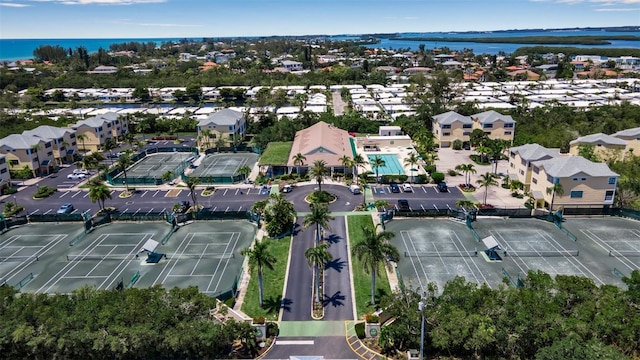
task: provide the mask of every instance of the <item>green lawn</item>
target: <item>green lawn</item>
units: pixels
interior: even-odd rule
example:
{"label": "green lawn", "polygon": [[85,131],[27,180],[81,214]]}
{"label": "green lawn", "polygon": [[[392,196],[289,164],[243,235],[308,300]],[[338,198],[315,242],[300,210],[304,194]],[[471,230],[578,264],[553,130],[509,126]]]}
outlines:
{"label": "green lawn", "polygon": [[[370,305],[371,287],[371,275],[365,273],[361,263],[357,258],[352,257],[353,281],[355,293],[355,301],[357,313],[359,319],[363,318],[364,314],[376,311],[375,307]],[[374,227],[371,215],[363,215],[361,216],[347,216],[349,243],[352,246],[359,242],[363,237],[362,227]],[[376,280],[376,302],[379,302],[382,295],[391,293],[389,282],[385,271],[380,271]]]}
{"label": "green lawn", "polygon": [[271,254],[275,256],[277,260],[272,271],[267,269],[263,272],[264,300],[264,308],[260,308],[259,303],[259,297],[257,271],[253,270],[241,310],[246,314],[254,318],[261,316],[268,320],[277,320],[281,303],[290,246],[291,238],[287,237],[280,239],[269,239],[265,237],[264,241],[271,243],[269,247]]}
{"label": "green lawn", "polygon": [[263,154],[259,160],[259,165],[284,165],[287,163],[292,146],[293,142],[270,142],[267,147]]}

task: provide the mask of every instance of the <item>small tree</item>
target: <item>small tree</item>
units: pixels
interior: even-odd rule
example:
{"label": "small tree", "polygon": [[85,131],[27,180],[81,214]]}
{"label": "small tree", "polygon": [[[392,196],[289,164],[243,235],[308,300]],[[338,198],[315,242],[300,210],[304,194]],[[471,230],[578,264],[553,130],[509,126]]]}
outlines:
{"label": "small tree", "polygon": [[89,198],[92,203],[97,203],[102,211],[105,207],[105,201],[112,198],[111,194],[111,190],[104,184],[100,183],[101,184],[93,184],[89,189]]}
{"label": "small tree", "polygon": [[333,259],[333,257],[328,251],[329,243],[325,242],[309,248],[305,251],[305,256],[310,266],[314,267],[315,281],[316,286],[315,297],[315,301],[320,303],[321,282],[320,271],[320,267],[325,265],[325,264]]}
{"label": "small tree", "polygon": [[304,220],[303,227],[306,229],[312,226],[316,226],[316,244],[320,244],[321,232],[321,227],[325,228],[330,230],[329,221],[334,219],[329,210],[327,204],[310,203],[310,213],[306,215]]}
{"label": "small tree", "polygon": [[194,209],[197,211],[197,196],[196,187],[200,182],[200,178],[196,177],[189,177],[185,182],[190,192],[190,196],[194,205]]}
{"label": "small tree", "polygon": [[84,152],[86,152],[86,150],[85,141],[88,140],[88,136],[84,133],[81,133],[76,135],[76,139],[82,143],[82,147]]}
{"label": "small tree", "polygon": [[130,152],[129,151],[125,151],[118,159],[116,163],[116,166],[123,171],[124,181],[127,193],[129,191],[128,182],[127,171],[128,167],[132,165],[133,163]]}
{"label": "small tree", "polygon": [[477,180],[477,184],[478,183],[480,187],[484,187],[485,188],[485,192],[484,196],[483,205],[487,205],[487,199],[488,191],[489,187],[498,185],[498,182],[496,180],[497,176],[494,174],[490,172],[486,172],[485,174],[481,175],[480,174],[480,179]]}
{"label": "small tree", "polygon": [[306,158],[302,153],[296,153],[293,158],[293,162],[296,167],[296,171],[299,177],[300,173],[300,166],[304,165],[304,160],[305,162]]}
{"label": "small tree", "polygon": [[412,182],[415,182],[414,170],[417,166],[420,160],[420,159],[417,153],[413,152],[411,152],[408,156],[408,157],[404,159],[404,164],[410,167],[410,169],[412,177]]}
{"label": "small tree", "polygon": [[379,169],[380,167],[384,167],[386,164],[386,163],[381,157],[377,156],[376,156],[371,160],[371,165],[373,169],[374,167],[377,182],[379,183],[380,179],[379,178]]}
{"label": "small tree", "polygon": [[318,185],[318,190],[322,192],[321,185],[326,174],[326,162],[323,160],[315,160],[309,172],[311,177],[315,179]]}
{"label": "small tree", "polygon": [[251,272],[257,270],[259,293],[259,304],[262,309],[263,306],[263,270],[265,269],[274,270],[274,264],[278,261],[269,251],[268,244],[266,241],[258,242],[257,239],[252,248],[246,248],[241,251],[241,254],[248,257],[248,265]]}
{"label": "small tree", "polygon": [[251,172],[252,169],[249,166],[245,165],[237,169],[236,174],[242,175],[245,180]]}
{"label": "small tree", "polygon": [[550,204],[549,211],[550,215],[552,213],[556,195],[560,197],[564,196],[564,189],[561,183],[557,182],[552,186],[546,188],[546,192],[547,194],[552,196]]}

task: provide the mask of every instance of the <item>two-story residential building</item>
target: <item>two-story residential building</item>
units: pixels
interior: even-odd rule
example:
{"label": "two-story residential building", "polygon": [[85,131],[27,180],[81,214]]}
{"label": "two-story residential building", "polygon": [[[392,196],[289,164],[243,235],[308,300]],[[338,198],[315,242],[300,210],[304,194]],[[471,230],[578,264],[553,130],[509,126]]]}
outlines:
{"label": "two-story residential building", "polygon": [[[613,205],[619,175],[609,169],[605,163],[596,163],[579,156],[568,156],[536,161],[532,162],[532,174],[530,188],[536,205],[540,204],[546,208],[554,211],[562,207],[570,207],[574,208],[585,207],[604,207]],[[563,190],[561,194],[547,191],[555,184],[560,184]],[[549,208],[553,200],[553,210]]]}
{"label": "two-story residential building", "polygon": [[593,146],[594,153],[598,158],[603,160],[614,159],[623,159],[626,151],[627,141],[613,136],[601,133],[593,134],[580,137],[570,142],[570,154],[575,155],[579,155],[581,146]]}
{"label": "two-story residential building", "polygon": [[113,138],[119,139],[128,133],[128,121],[126,117],[120,116],[114,112],[108,112],[97,116],[98,117],[109,121],[111,123],[106,125],[111,130]]}
{"label": "two-story residential building", "polygon": [[525,185],[525,191],[529,191],[531,182],[532,168],[532,162],[542,160],[546,160],[562,156],[561,155],[558,149],[549,149],[537,144],[527,144],[522,146],[514,147],[509,149],[509,164],[508,175],[511,180],[517,180],[521,182]]}
{"label": "two-story residential building", "polygon": [[53,143],[52,141],[29,135],[17,134],[12,134],[4,138],[0,139],[0,154],[4,154],[9,165],[9,170],[19,170],[26,166],[33,171],[34,175],[37,176],[50,173],[52,171],[54,163]]}
{"label": "two-story residential building", "polygon": [[640,127],[635,127],[637,128],[633,128],[620,131],[613,134],[611,136],[616,138],[628,142],[624,152],[629,152],[636,156],[640,156]]}
{"label": "two-story residential building", "polygon": [[470,139],[470,135],[473,128],[473,122],[470,117],[459,114],[453,111],[450,111],[445,113],[433,116],[433,131],[436,142],[441,147],[451,147],[454,141],[459,140],[463,142],[468,142]]}
{"label": "two-story residential building", "polygon": [[112,129],[113,121],[99,116],[95,116],[78,122],[69,126],[72,129],[76,131],[77,145],[79,149],[83,149],[86,151],[95,151],[101,148],[108,138],[114,138]]}
{"label": "two-story residential building", "polygon": [[472,115],[471,116],[473,123],[473,129],[481,129],[487,134],[490,139],[499,139],[511,142],[513,141],[515,132],[515,122],[510,115],[504,115],[492,110],[487,111]]}
{"label": "two-story residential building", "polygon": [[[200,120],[197,127],[199,138],[205,138],[204,141],[209,142],[214,139],[222,138],[226,138],[230,139],[233,135],[239,135],[243,137],[246,131],[247,123],[244,114],[238,111],[227,109],[223,109],[208,116],[207,118]],[[203,131],[208,130],[208,135],[203,136]]]}
{"label": "two-story residential building", "polygon": [[43,125],[31,130],[24,131],[22,135],[33,136],[47,140],[51,140],[53,143],[53,151],[55,159],[58,165],[65,163],[72,163],[74,154],[77,150],[76,132],[72,129],[68,128],[62,128]]}
{"label": "two-story residential building", "polygon": [[303,67],[302,63],[296,61],[288,60],[283,60],[281,63],[283,68],[289,71],[302,71]]}
{"label": "two-story residential building", "polygon": [[11,182],[10,174],[6,157],[6,155],[2,154],[0,154],[0,190],[10,186]]}

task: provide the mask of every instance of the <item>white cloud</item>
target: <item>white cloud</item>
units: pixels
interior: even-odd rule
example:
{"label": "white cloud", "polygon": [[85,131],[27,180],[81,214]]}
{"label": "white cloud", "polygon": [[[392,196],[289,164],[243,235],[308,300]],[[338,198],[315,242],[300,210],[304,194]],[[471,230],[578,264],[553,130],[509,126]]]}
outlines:
{"label": "white cloud", "polygon": [[640,8],[611,8],[607,7],[609,8],[598,8],[594,9],[595,11],[600,12],[627,12],[640,11]]}
{"label": "white cloud", "polygon": [[31,5],[21,3],[5,2],[0,2],[0,6],[18,8],[28,7]]}

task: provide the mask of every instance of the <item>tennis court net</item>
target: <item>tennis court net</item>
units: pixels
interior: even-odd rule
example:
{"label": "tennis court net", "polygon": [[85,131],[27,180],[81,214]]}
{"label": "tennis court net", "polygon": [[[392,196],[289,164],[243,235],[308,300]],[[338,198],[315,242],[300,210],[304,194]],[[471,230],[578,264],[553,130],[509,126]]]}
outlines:
{"label": "tennis court net", "polygon": [[135,260],[140,257],[136,254],[114,254],[102,255],[89,254],[85,255],[67,255],[67,261],[71,262],[78,261],[99,261],[120,260]]}
{"label": "tennis court net", "polygon": [[477,257],[478,255],[477,249],[472,251],[443,251],[421,252],[405,252],[405,257]]}
{"label": "tennis court net", "polygon": [[578,250],[573,251],[569,250],[547,251],[518,251],[508,250],[503,252],[503,256],[520,257],[568,257],[566,256],[576,257],[580,255]]}
{"label": "tennis court net", "polygon": [[202,259],[230,259],[235,258],[235,253],[203,253],[201,254],[166,254],[167,259],[182,260],[186,260],[193,259],[197,260]]}
{"label": "tennis court net", "polygon": [[18,262],[35,261],[39,261],[39,257],[35,255],[30,255],[32,256],[0,256],[0,262]]}
{"label": "tennis court net", "polygon": [[610,250],[609,252],[609,256],[612,257],[636,257],[640,256],[640,251],[626,251]]}

